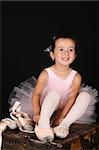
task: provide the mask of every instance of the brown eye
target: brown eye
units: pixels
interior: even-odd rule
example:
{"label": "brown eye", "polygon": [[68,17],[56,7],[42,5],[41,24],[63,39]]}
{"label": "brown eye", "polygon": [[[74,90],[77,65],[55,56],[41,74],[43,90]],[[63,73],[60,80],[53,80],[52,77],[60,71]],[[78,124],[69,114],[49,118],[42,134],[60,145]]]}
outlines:
{"label": "brown eye", "polygon": [[74,50],[72,49],[68,50],[72,52]]}
{"label": "brown eye", "polygon": [[61,51],[63,51],[62,47],[60,50]]}
{"label": "brown eye", "polygon": [[70,52],[74,52],[74,49],[69,49]]}

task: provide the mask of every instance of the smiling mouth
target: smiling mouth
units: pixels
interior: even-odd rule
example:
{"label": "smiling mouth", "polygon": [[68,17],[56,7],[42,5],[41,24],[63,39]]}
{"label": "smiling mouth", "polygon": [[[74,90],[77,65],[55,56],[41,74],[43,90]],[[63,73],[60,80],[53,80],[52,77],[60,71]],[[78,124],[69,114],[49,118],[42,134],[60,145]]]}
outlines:
{"label": "smiling mouth", "polygon": [[70,59],[68,58],[62,58],[62,60],[67,61]]}

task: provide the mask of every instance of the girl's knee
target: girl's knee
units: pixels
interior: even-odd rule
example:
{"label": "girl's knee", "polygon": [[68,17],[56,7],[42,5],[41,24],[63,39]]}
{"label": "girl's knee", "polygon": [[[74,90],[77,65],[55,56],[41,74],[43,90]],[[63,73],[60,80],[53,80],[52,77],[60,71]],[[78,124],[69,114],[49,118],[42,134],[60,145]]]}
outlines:
{"label": "girl's knee", "polygon": [[89,97],[90,95],[87,91],[83,91],[78,94],[80,94],[86,97]]}
{"label": "girl's knee", "polygon": [[92,100],[91,99],[91,98],[90,94],[86,91],[81,91],[83,92],[80,92],[78,96],[79,98],[84,100],[84,99],[88,101]]}

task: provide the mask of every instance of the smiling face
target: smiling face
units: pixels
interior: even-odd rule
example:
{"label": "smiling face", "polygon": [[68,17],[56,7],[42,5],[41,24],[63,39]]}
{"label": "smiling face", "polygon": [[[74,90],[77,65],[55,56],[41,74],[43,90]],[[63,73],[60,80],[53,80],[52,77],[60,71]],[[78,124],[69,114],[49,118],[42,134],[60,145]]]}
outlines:
{"label": "smiling face", "polygon": [[53,61],[54,59],[55,61],[55,63],[60,65],[69,66],[74,60],[76,56],[75,51],[75,44],[73,40],[69,38],[60,38],[56,40],[55,45],[54,52],[52,52],[51,50],[50,55]]}

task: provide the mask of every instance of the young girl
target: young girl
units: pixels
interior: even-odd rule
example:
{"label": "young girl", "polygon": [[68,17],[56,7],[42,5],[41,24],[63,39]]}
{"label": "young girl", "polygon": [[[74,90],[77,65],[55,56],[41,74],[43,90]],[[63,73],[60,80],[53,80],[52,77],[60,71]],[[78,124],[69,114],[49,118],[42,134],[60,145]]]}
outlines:
{"label": "young girl", "polygon": [[[77,123],[90,124],[95,122],[96,120],[96,115],[94,111],[95,109],[95,105],[97,98],[97,94],[98,96],[97,90],[93,89],[93,91],[90,87],[86,86],[81,86],[81,75],[70,67],[71,63],[75,60],[77,53],[77,44],[76,40],[71,37],[58,36],[53,39],[51,46],[45,51],[48,51],[52,60],[54,63],[54,65],[44,69],[40,74],[37,81],[34,86],[30,86],[34,84],[27,82],[28,83],[27,87],[31,87],[29,93],[25,89],[24,91],[23,85],[27,86],[26,85],[26,82],[22,84],[21,88],[22,89],[18,88],[14,90],[17,94],[16,94],[15,98],[21,99],[22,108],[24,112],[28,113],[33,119],[36,124],[34,129],[35,133],[38,138],[39,139],[43,141],[53,141],[54,137],[54,133],[57,137],[64,138],[69,134],[69,128],[71,124],[76,122]],[[23,97],[18,93],[22,93],[22,91],[20,91],[23,90],[24,95],[28,93],[28,97],[24,96]],[[9,100],[13,102],[15,100],[11,100],[11,95]],[[31,104],[31,100],[32,102],[32,107]],[[27,103],[25,101],[26,99]],[[27,106],[28,103],[28,108]]]}

